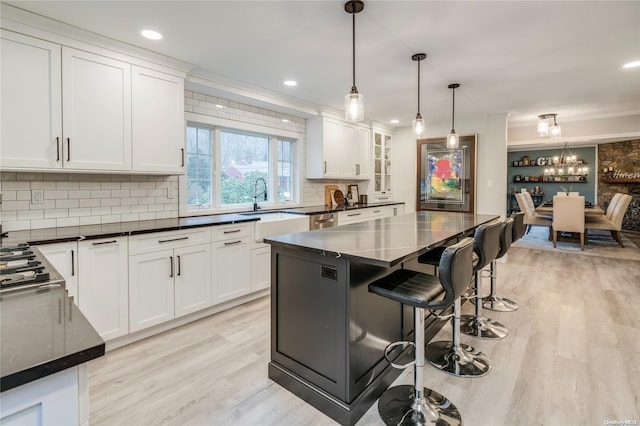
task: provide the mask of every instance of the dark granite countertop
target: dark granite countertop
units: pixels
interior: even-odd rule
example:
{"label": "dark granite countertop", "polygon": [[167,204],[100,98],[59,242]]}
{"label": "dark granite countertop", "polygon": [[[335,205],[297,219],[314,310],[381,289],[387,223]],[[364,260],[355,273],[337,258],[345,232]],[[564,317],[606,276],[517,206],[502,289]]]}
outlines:
{"label": "dark granite countertop", "polygon": [[[186,229],[197,227],[221,225],[256,221],[261,219],[252,212],[225,214],[154,220],[122,222],[98,225],[90,225],[50,228],[8,232],[8,236],[2,239],[0,245],[12,245],[25,242],[33,245],[82,240],[134,235],[148,233]],[[344,207],[320,206],[315,206],[286,209],[260,210],[257,214],[273,211],[280,211],[305,215],[343,211],[389,205],[404,204],[395,202],[388,202],[362,205],[358,204]]]}
{"label": "dark granite countertop", "polygon": [[275,246],[302,248],[324,255],[337,257],[344,256],[366,263],[390,267],[417,256],[453,238],[463,235],[476,227],[499,217],[495,215],[426,211],[422,211],[403,215],[331,228],[268,237],[264,241]]}
{"label": "dark granite countertop", "polygon": [[105,343],[76,305],[71,300],[63,286],[58,285],[51,287],[26,289],[0,294],[0,338],[1,342],[0,357],[0,391],[5,391],[83,363],[101,356],[105,354]]}

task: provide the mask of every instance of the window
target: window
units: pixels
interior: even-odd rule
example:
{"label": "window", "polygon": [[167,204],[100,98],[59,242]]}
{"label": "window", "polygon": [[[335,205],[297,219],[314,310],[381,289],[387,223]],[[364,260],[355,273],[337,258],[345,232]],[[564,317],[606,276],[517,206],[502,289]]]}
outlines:
{"label": "window", "polygon": [[[295,200],[295,141],[274,136],[231,129],[223,129],[190,123],[187,127],[187,209],[228,208],[250,206],[254,200],[254,193],[257,192],[257,200],[261,205],[290,202]],[[263,178],[266,185],[257,180]]]}

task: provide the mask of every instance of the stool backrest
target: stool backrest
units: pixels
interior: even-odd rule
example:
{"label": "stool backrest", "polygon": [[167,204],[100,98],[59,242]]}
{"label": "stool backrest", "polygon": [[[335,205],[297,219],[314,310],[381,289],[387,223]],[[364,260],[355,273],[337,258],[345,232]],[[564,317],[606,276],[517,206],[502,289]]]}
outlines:
{"label": "stool backrest", "polygon": [[443,305],[450,305],[467,290],[473,274],[473,263],[472,258],[474,239],[467,237],[445,249],[441,257],[439,265],[439,279],[445,291]]}
{"label": "stool backrest", "polygon": [[502,221],[500,232],[500,248],[498,253],[495,259],[503,257],[506,254],[510,247],[512,242],[513,235],[513,231],[514,219],[510,217]]}
{"label": "stool backrest", "polygon": [[494,259],[495,259],[500,249],[500,236],[501,220],[496,220],[494,221],[477,227],[474,236],[474,250],[478,258],[478,262],[474,268],[476,272],[487,265]]}
{"label": "stool backrest", "polygon": [[514,223],[512,229],[512,243],[515,242],[524,236],[526,228],[524,224],[524,220],[525,212],[517,212],[510,215],[514,219]]}

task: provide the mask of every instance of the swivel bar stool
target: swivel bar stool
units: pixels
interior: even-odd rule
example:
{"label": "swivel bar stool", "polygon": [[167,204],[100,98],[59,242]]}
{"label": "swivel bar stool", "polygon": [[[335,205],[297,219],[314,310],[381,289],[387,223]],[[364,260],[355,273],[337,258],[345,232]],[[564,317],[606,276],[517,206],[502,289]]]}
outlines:
{"label": "swivel bar stool", "polygon": [[[513,228],[514,226],[514,217],[509,217],[502,224],[500,232],[500,249],[495,259],[490,262],[490,295],[483,298],[482,301],[482,307],[489,310],[504,312],[510,312],[518,309],[517,303],[509,299],[503,298],[496,295],[497,265],[497,260],[503,257],[510,248],[514,234]],[[517,213],[523,216],[525,213]]]}
{"label": "swivel bar stool", "polygon": [[474,251],[478,260],[474,262],[475,286],[475,315],[463,315],[461,318],[461,332],[475,337],[487,339],[500,339],[505,338],[508,334],[508,330],[503,325],[496,321],[486,318],[481,315],[482,303],[482,269],[490,263],[497,255],[500,249],[500,232],[502,224],[498,219],[488,224],[478,227],[474,235]]}
{"label": "swivel bar stool", "polygon": [[[378,410],[383,421],[388,425],[462,425],[462,419],[457,407],[442,395],[424,386],[425,345],[424,326],[425,309],[446,309],[466,290],[473,273],[472,261],[473,243],[472,238],[467,238],[449,247],[444,251],[439,264],[441,274],[437,277],[405,269],[398,270],[370,284],[368,291],[414,307],[414,326],[415,342],[400,341],[389,344],[385,349],[384,356],[394,368],[404,368],[414,364],[414,385],[403,385],[391,387],[383,393],[378,402]],[[403,365],[397,365],[389,360],[388,354],[395,346],[407,344],[415,347],[415,360]]]}

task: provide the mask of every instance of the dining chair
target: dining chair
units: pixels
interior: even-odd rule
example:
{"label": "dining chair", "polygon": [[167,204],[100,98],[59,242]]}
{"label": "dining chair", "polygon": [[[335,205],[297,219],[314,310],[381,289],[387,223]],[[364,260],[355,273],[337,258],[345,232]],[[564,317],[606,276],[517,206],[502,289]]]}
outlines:
{"label": "dining chair", "polygon": [[[602,216],[590,218],[585,225],[588,230],[594,229],[599,230],[609,230],[613,238],[618,242],[620,246],[624,248],[621,235],[622,221],[632,199],[632,196],[627,194],[614,194],[618,195],[617,200],[615,196],[609,206],[613,206],[611,210],[611,215],[609,218],[609,208],[607,210],[606,214]],[[616,202],[614,206],[614,198]]]}
{"label": "dining chair", "polygon": [[526,233],[530,232],[531,226],[544,226],[550,229],[552,224],[552,220],[549,216],[541,215],[536,213],[534,204],[530,194],[525,192],[526,193],[516,193],[516,199],[521,211],[525,213],[524,223],[526,226]]}
{"label": "dining chair", "polygon": [[571,196],[579,196],[579,192],[569,192],[568,195]]}
{"label": "dining chair", "polygon": [[557,236],[558,232],[575,232],[580,234],[580,242],[581,250],[584,251],[585,231],[585,196],[574,196],[570,197],[564,196],[553,196],[553,217],[552,221],[553,235],[553,240],[554,248],[557,248]]}

